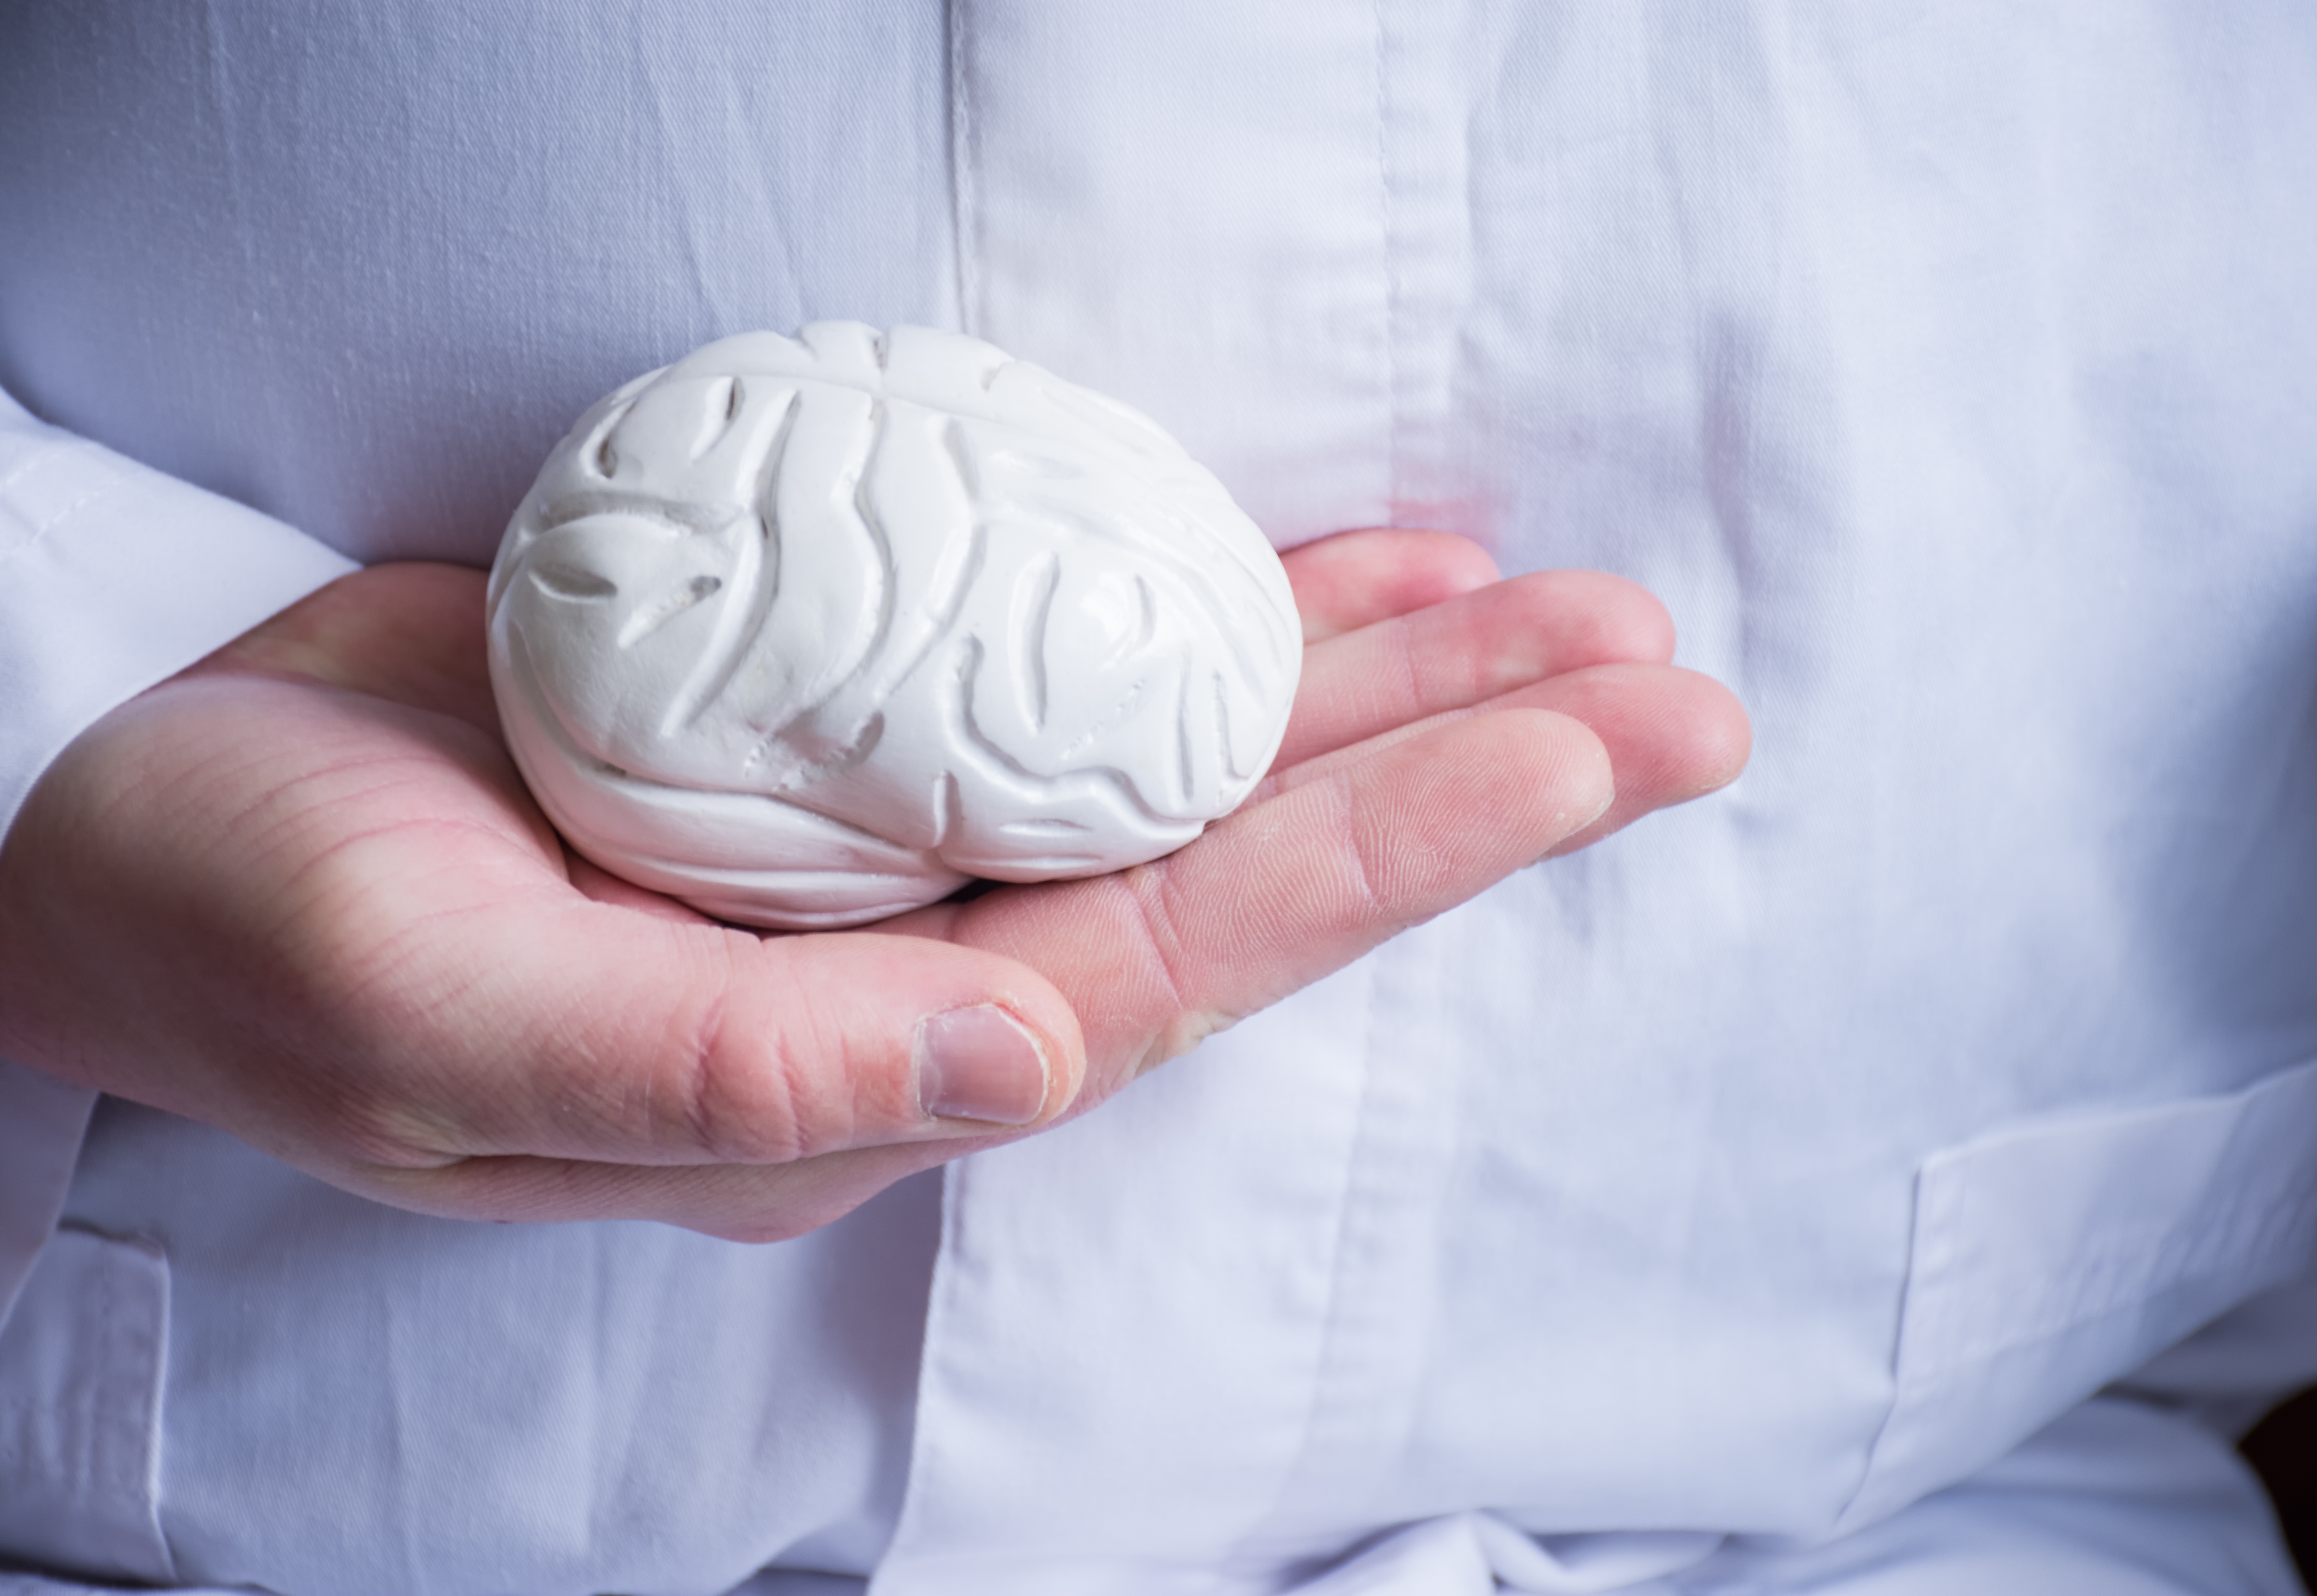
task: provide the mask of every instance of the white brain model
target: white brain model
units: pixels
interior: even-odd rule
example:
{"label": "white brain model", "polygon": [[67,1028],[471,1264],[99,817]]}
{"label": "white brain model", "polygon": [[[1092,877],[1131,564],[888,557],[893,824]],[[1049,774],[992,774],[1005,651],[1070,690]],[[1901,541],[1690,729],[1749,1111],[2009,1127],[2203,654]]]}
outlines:
{"label": "white brain model", "polygon": [[488,658],[514,758],[543,807],[575,848],[609,870],[731,920],[793,930],[861,923],[940,898],[976,876],[1013,882],[1090,875],[1153,859],[1184,844],[1246,797],[1278,748],[1299,673],[1300,629],[1284,570],[1264,538],[1211,476],[1146,418],[972,338],[933,330],[822,322],[792,339],[758,333],[720,340],[603,399],[556,449],[509,526],[490,581]]}

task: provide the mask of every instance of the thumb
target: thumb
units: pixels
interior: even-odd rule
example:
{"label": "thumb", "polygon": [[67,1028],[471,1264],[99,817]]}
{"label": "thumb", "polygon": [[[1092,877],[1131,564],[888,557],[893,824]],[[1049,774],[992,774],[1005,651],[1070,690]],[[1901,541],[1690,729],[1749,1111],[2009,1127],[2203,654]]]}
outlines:
{"label": "thumb", "polygon": [[1042,1126],[1069,1108],[1085,1078],[1084,1044],[1074,1012],[1046,978],[1005,956],[903,936],[848,932],[766,938],[718,925],[681,923],[586,900],[565,899],[546,914],[483,915],[435,944],[456,989],[431,994],[419,983],[401,999],[415,1012],[380,1017],[381,1035],[414,1024],[434,1061],[426,1087],[405,1101],[440,1104],[443,1110],[387,1139],[430,1149],[428,1162],[520,1155],[641,1165],[791,1163],[836,1150],[991,1134],[991,1128]]}

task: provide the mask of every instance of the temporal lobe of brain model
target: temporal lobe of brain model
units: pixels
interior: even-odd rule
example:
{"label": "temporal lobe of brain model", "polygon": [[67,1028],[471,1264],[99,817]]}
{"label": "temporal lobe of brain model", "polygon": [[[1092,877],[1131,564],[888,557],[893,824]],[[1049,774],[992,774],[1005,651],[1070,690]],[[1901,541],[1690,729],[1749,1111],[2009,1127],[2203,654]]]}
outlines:
{"label": "temporal lobe of brain model", "polygon": [[1092,875],[1153,859],[1184,844],[1246,797],[1279,747],[1301,665],[1300,629],[1284,573],[1266,540],[1213,477],[1148,419],[974,339],[929,329],[819,323],[792,339],[764,332],[726,338],[627,385],[593,407],[553,452],[509,526],[490,581],[488,659],[515,761],[548,815],[578,851],[611,871],[729,920],[792,930],[862,923],[943,897],[973,877],[1015,882]]}

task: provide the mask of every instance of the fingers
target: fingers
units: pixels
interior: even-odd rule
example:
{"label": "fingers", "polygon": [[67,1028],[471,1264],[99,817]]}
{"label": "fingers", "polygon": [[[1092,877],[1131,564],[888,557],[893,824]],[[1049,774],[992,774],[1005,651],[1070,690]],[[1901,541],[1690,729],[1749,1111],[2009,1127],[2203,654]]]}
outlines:
{"label": "fingers", "polygon": [[[617,907],[541,894],[540,899],[436,924],[426,968],[398,972],[394,998],[371,1015],[380,1038],[421,1037],[419,1055],[444,1061],[414,1085],[380,1146],[434,1149],[424,1162],[397,1154],[377,1162],[446,1164],[460,1158],[519,1154],[616,1164],[783,1164],[863,1145],[933,1141],[1048,1122],[1071,1102],[1083,1077],[1083,1047],[1074,1015],[1049,981],[1007,959],[977,950],[865,933],[777,938],[643,916]],[[408,1101],[444,1105],[439,1119],[410,1121]]]}
{"label": "fingers", "polygon": [[1342,532],[1303,545],[1283,556],[1309,645],[1449,599],[1496,581],[1498,573],[1491,557],[1471,539],[1441,531],[1388,528]]}
{"label": "fingers", "polygon": [[1616,790],[1614,803],[1589,824],[1556,843],[1547,857],[1574,851],[1656,809],[1688,801],[1724,786],[1744,770],[1750,746],[1749,723],[1733,694],[1712,679],[1678,667],[1626,663],[1590,667],[1534,683],[1494,701],[1400,728],[1278,772],[1257,790],[1264,795],[1290,791],[1313,780],[1331,780],[1382,748],[1424,736],[1442,725],[1512,709],[1551,711],[1580,721],[1599,738],[1610,759]]}
{"label": "fingers", "polygon": [[[1266,800],[1218,825],[1192,849],[1127,875],[1010,892],[908,917],[916,932],[963,938],[1040,963],[1080,1010],[1092,1074],[1075,1107],[1090,1107],[1140,1072],[1522,867],[1725,782],[1744,764],[1747,725],[1732,697],[1708,679],[1665,665],[1621,664],[1584,669],[1525,689],[1486,711],[1464,711],[1305,763]],[[516,1218],[548,1213],[639,1214],[740,1240],[773,1240],[831,1220],[888,1182],[995,1138],[858,1148],[795,1165],[637,1170],[537,1160],[482,1160],[450,1172],[468,1209]]]}
{"label": "fingers", "polygon": [[[1050,982],[989,953],[868,934],[767,939],[703,921],[673,905],[651,912],[585,867],[569,871],[613,903],[593,901],[568,880],[564,852],[545,829],[496,742],[445,717],[257,673],[181,682],[109,721],[133,744],[107,788],[130,796],[95,806],[118,834],[108,875],[127,876],[151,904],[157,887],[186,877],[158,933],[167,977],[130,980],[152,1040],[124,1047],[103,1085],[231,1128],[300,1167],[382,1196],[379,1181],[478,1155],[529,1155],[637,1165],[807,1158],[829,1148],[987,1136],[993,1128],[1046,1124],[1070,1104],[1083,1075],[1083,1046],[1074,1017]],[[127,949],[91,950],[94,969],[136,968]],[[224,849],[228,868],[205,873],[201,853]],[[157,760],[175,775],[165,782],[137,772]],[[262,759],[248,753],[254,730],[275,749]]]}
{"label": "fingers", "polygon": [[1530,575],[1485,586],[1412,613],[1397,616],[1307,648],[1296,705],[1275,768],[1283,768],[1426,718],[1483,702],[1556,673],[1620,660],[1664,664],[1674,653],[1673,626],[1662,605],[1644,590],[1623,579],[1594,572],[1561,571]]}
{"label": "fingers", "polygon": [[[939,943],[853,933],[758,943],[792,965],[774,980],[751,981],[729,1012],[723,1035],[687,1042],[697,1068],[678,1069],[671,1084],[638,1102],[635,1083],[663,1065],[670,1039],[650,1033],[604,1038],[602,1056],[550,1043],[528,1071],[507,1053],[490,1056],[524,1074],[510,1083],[520,1096],[542,1074],[559,1079],[569,1124],[541,1137],[540,1102],[524,1103],[510,1119],[514,1151],[464,1154],[424,1165],[368,1164],[345,1183],[399,1207],[452,1217],[514,1222],[650,1218],[747,1243],[784,1239],[828,1224],[897,1179],[1050,1124],[1070,1108],[1085,1074],[1077,1020],[1039,977],[989,953]],[[832,993],[840,1000],[809,1016],[783,1000],[798,989]],[[857,959],[868,943],[900,943],[883,969],[863,970]],[[1003,1006],[960,1003],[997,987]],[[999,980],[958,981],[959,971],[999,972]],[[865,1017],[843,997],[875,994]],[[914,1024],[892,1021],[915,1005],[931,1010]],[[950,978],[910,984],[925,964]],[[757,1022],[756,1010],[778,1007],[777,1021]],[[583,1083],[592,1078],[602,1101],[588,1103]],[[472,1125],[462,1120],[458,1139],[474,1142]],[[864,976],[888,982],[881,990],[862,986]],[[867,1037],[881,1021],[891,1034]]]}
{"label": "fingers", "polygon": [[[344,925],[426,928],[380,948],[332,950],[340,968],[369,968],[366,1033],[345,1039],[350,1056],[380,1057],[405,1042],[392,1069],[359,1072],[391,1091],[363,1105],[335,1103],[371,1162],[389,1165],[514,1153],[636,1164],[783,1162],[864,1144],[933,1140],[1048,1120],[1071,1101],[1082,1072],[1082,1042],[1066,1003],[1036,974],[987,954],[888,937],[765,938],[729,930],[553,848],[560,878],[475,838],[411,825],[386,804],[313,870],[306,889]],[[380,566],[336,583],[238,642],[214,669],[323,683],[497,729],[482,660],[482,576],[453,566]],[[436,819],[463,802],[471,782],[434,792]]]}
{"label": "fingers", "polygon": [[1374,750],[1218,823],[1193,847],[1130,872],[993,896],[948,909],[943,932],[1037,965],[1078,1004],[1094,1073],[1082,1102],[1105,1095],[1142,1068],[1337,968],[1400,931],[1461,902],[1588,825],[1614,800],[1609,759],[1597,737],[1564,716],[1515,709],[1445,723]]}
{"label": "fingers", "polygon": [[183,753],[174,781],[134,780],[126,834],[231,843],[216,869],[187,872],[200,848],[167,847],[185,889],[156,896],[167,870],[125,870],[166,913],[144,967],[109,947],[144,1027],[116,1057],[149,1059],[104,1085],[204,1115],[328,1179],[424,1210],[499,1218],[653,1217],[754,1240],[810,1229],[911,1170],[1048,1125],[1101,1099],[1142,1067],[1297,988],[1529,862],[1726,780],[1744,760],[1744,718],[1721,689],[1664,665],[1671,638],[1655,602],[1614,579],[1561,573],[1501,584],[1474,546],[1440,534],[1377,531],[1328,539],[1288,557],[1315,637],[1286,762],[1256,802],[1179,854],[1117,877],[1003,891],[890,923],[889,932],[766,938],[718,925],[568,856],[546,830],[497,745],[480,655],[480,575],[436,566],[381,567],[344,579],[222,653],[171,692],[143,747]]}
{"label": "fingers", "polygon": [[1690,801],[1727,785],[1743,771],[1750,753],[1750,725],[1736,696],[1716,681],[1695,673],[1670,667],[1615,664],[1570,673],[1517,691],[1505,704],[1567,714],[1589,727],[1607,747],[1615,774],[1616,798],[1606,814],[1553,846],[1554,857],[1581,849],[1658,809]]}

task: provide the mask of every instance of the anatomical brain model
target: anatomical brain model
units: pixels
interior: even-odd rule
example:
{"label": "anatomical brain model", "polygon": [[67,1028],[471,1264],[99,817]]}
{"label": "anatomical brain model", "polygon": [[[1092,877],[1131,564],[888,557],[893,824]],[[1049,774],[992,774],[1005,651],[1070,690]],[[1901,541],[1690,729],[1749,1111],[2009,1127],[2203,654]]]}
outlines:
{"label": "anatomical brain model", "polygon": [[1279,746],[1300,668],[1300,631],[1284,571],[1263,537],[1214,479],[1149,420],[974,339],[933,330],[822,323],[793,340],[765,333],[727,338],[628,385],[594,406],[552,454],[508,529],[489,585],[490,667],[510,745],[541,805],[577,850],[612,871],[728,919],[790,929],[857,924],[939,898],[975,876],[1013,882],[1099,874],[1179,848],[1247,796]]}

